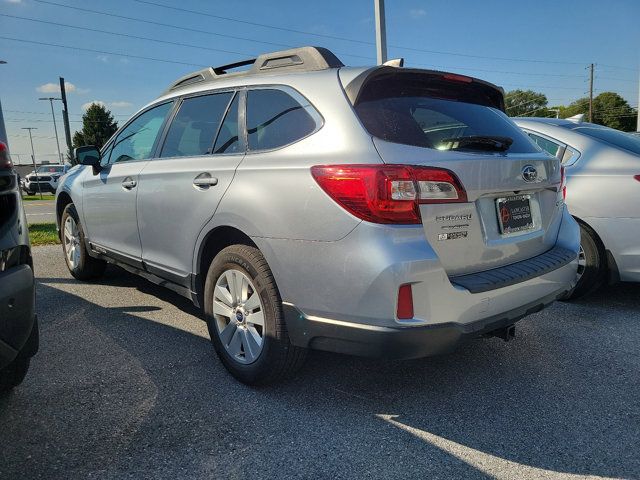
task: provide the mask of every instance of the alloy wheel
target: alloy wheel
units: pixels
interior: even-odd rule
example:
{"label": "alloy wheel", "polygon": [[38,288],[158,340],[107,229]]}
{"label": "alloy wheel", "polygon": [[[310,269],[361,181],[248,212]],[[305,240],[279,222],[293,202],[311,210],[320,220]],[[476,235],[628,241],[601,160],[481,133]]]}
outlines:
{"label": "alloy wheel", "polygon": [[80,239],[78,226],[74,218],[70,214],[65,221],[63,229],[63,241],[67,262],[72,270],[78,267],[80,262]]}
{"label": "alloy wheel", "polygon": [[213,297],[213,310],[217,332],[223,346],[233,359],[242,364],[249,364],[256,361],[263,349],[265,334],[265,323],[263,305],[252,281],[241,271],[234,269],[230,269],[223,272],[216,282]]}

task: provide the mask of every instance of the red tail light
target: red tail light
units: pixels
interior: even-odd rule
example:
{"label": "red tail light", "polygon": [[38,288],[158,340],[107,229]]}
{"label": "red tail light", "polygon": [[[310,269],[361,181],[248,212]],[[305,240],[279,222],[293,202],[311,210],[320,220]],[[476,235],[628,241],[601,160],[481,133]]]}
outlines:
{"label": "red tail light", "polygon": [[357,217],[370,222],[388,224],[420,224],[419,204],[428,203],[454,203],[467,201],[466,193],[457,177],[450,171],[442,168],[398,165],[339,165],[315,166],[311,168],[312,176],[330,197],[344,208]]}
{"label": "red tail light", "polygon": [[398,295],[397,314],[397,319],[412,319],[414,316],[414,312],[412,294],[412,289],[411,284],[404,284],[399,287]]}
{"label": "red tail light", "polygon": [[566,175],[564,166],[561,166],[561,187],[563,198],[563,200],[566,200],[567,189],[566,184]]}
{"label": "red tail light", "polygon": [[472,83],[473,79],[469,77],[461,75],[448,73],[441,76],[447,80],[466,83]]}
{"label": "red tail light", "polygon": [[11,169],[12,167],[12,163],[10,159],[8,149],[5,143],[1,142],[0,143],[0,169]]}
{"label": "red tail light", "polygon": [[640,182],[640,175],[636,175],[635,174],[634,179]]}

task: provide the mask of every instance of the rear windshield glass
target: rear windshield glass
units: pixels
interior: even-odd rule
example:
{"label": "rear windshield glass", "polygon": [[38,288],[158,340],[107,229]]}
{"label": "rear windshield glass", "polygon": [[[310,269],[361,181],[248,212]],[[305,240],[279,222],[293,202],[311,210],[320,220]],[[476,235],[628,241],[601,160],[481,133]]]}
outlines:
{"label": "rear windshield glass", "polygon": [[640,155],[640,138],[621,131],[606,127],[593,125],[585,126],[564,125],[565,127],[584,134],[593,138],[604,141],[618,147],[632,152],[636,154]]}
{"label": "rear windshield glass", "polygon": [[[435,89],[430,75],[421,76],[421,81],[416,80],[420,76],[414,75],[403,78],[399,76],[375,79],[364,85],[355,106],[358,116],[370,134],[386,141],[440,150],[479,151],[506,151],[510,153],[533,153],[541,151],[511,120],[488,99],[478,94],[479,87],[468,83],[450,82],[450,88],[440,79]],[[502,140],[506,137],[512,141],[508,148],[492,145],[491,140]]]}

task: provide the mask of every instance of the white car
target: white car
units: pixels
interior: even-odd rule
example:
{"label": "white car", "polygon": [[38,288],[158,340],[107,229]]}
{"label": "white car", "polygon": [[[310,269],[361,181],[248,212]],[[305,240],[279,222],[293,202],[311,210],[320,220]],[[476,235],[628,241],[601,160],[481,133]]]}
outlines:
{"label": "white car", "polygon": [[69,165],[62,165],[57,164],[53,165],[45,165],[38,167],[36,171],[29,174],[25,177],[22,183],[23,190],[29,195],[34,195],[40,192],[45,193],[55,193],[58,185],[59,179],[72,167]]}
{"label": "white car", "polygon": [[612,283],[618,281],[640,282],[640,158],[640,137],[599,125],[583,122],[579,118],[565,119],[537,118],[515,118],[515,122],[543,149],[561,159],[567,176],[567,188],[566,203],[570,212],[581,226],[581,246],[577,285],[568,298],[576,298],[592,292],[605,282]]}

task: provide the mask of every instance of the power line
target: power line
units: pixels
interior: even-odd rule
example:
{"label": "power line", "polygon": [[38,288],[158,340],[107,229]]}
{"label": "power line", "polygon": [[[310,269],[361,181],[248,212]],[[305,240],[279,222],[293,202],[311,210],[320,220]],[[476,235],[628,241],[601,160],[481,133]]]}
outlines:
{"label": "power line", "polygon": [[[162,59],[122,53],[120,52],[114,52],[102,50],[84,48],[75,46],[63,45],[52,43],[42,42],[30,40],[1,36],[0,39],[46,46],[82,51],[127,57],[174,64],[178,64],[203,68],[208,66],[207,65],[197,64],[185,62]],[[36,1],[40,0],[33,0]]]}
{"label": "power line", "polygon": [[255,56],[255,54],[233,51],[213,48],[197,45],[171,41],[153,38],[134,35],[124,33],[114,32],[92,28],[78,26],[55,22],[36,19],[5,14],[0,14],[1,16],[34,22],[75,29],[89,31],[93,33],[99,33],[136,39],[161,43],[192,48],[196,48],[211,51],[247,56]]}
{"label": "power line", "polygon": [[[135,17],[131,17],[102,11],[67,5],[45,0],[32,0],[36,2],[85,12],[133,21],[159,26],[171,28],[198,33],[214,36],[246,41],[279,47],[294,48],[295,45],[272,42],[236,36],[224,34],[203,30],[171,24],[164,23]],[[353,54],[336,52],[342,55],[347,56],[371,59],[369,56],[362,56]]]}

